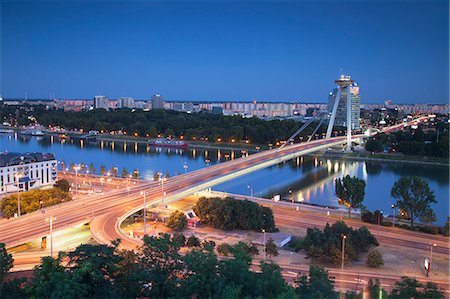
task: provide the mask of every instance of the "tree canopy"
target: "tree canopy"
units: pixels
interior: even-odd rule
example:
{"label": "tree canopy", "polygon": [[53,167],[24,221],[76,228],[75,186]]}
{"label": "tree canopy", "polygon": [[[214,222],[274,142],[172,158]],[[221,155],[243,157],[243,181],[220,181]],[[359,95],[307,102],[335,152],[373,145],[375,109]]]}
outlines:
{"label": "tree canopy", "polygon": [[339,200],[339,204],[344,205],[348,208],[349,218],[350,218],[351,209],[361,208],[365,193],[365,187],[366,185],[364,180],[359,179],[356,177],[351,177],[348,175],[343,178],[336,179],[335,184],[335,192]]}
{"label": "tree canopy", "polygon": [[413,227],[414,221],[418,218],[424,222],[434,222],[435,216],[430,204],[437,202],[435,198],[434,192],[430,190],[427,180],[417,177],[402,177],[395,182],[391,190],[391,196],[397,200],[397,206],[403,211],[407,213],[410,220],[410,226]]}

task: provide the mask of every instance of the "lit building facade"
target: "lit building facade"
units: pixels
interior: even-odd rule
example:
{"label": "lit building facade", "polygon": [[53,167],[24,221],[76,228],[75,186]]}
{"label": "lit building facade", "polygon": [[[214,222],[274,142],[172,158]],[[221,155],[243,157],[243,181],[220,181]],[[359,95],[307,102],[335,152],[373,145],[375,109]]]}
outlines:
{"label": "lit building facade", "polygon": [[53,186],[57,179],[57,162],[53,154],[47,153],[27,153],[23,154],[17,153],[0,153],[0,194],[30,190],[48,186],[48,187]]}

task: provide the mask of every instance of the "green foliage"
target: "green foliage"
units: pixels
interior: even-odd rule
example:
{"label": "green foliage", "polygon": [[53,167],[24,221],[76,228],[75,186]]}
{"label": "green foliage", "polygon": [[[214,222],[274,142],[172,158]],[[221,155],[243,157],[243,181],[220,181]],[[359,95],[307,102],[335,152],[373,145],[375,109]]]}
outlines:
{"label": "green foliage", "polygon": [[270,239],[266,242],[265,249],[266,255],[270,257],[274,257],[279,255],[278,249],[276,245],[272,239]]}
{"label": "green foliage", "polygon": [[423,284],[419,282],[415,279],[407,277],[402,277],[402,280],[396,282],[390,294],[390,298],[444,298],[444,294],[442,290],[437,287],[434,283],[430,282]]}
{"label": "green foliage", "polygon": [[335,192],[339,200],[339,204],[345,205],[348,209],[349,217],[350,218],[351,209],[361,208],[365,193],[365,181],[357,178],[358,177],[351,177],[348,175],[343,178],[336,179],[335,184]]}
{"label": "green foliage", "polygon": [[129,173],[125,167],[123,167],[121,174],[121,175],[123,178],[127,178],[129,174]]}
{"label": "green foliage", "polygon": [[295,282],[298,286],[296,290],[297,294],[302,298],[338,298],[338,294],[334,290],[334,278],[328,276],[328,271],[321,267],[317,266],[311,265],[309,271],[309,277],[305,274],[301,275],[300,272]]}
{"label": "green foliage", "polygon": [[381,292],[382,298],[387,298],[387,292],[381,288],[381,284],[378,278],[377,280],[376,278],[375,282],[371,279],[370,278],[367,285],[367,289],[369,293],[369,298],[372,299],[379,299],[380,297],[380,290]]}
{"label": "green foliage", "polygon": [[370,267],[377,268],[384,265],[384,262],[382,256],[379,252],[378,250],[372,250],[367,256],[366,264]]}
{"label": "green foliage", "polygon": [[228,256],[231,252],[231,250],[232,246],[230,244],[226,243],[223,243],[217,246],[217,252],[222,255],[224,256]]}
{"label": "green foliage", "polygon": [[180,248],[185,246],[186,240],[186,239],[183,233],[177,232],[172,236],[172,242],[176,243],[178,244]]}
{"label": "green foliage", "polygon": [[172,212],[168,219],[166,223],[166,226],[172,229],[180,231],[181,230],[187,227],[187,223],[188,224],[186,216],[181,212],[177,210],[173,212]]}
{"label": "green foliage", "polygon": [[0,243],[0,299],[2,296],[2,291],[3,287],[4,279],[6,275],[13,266],[13,261],[12,255],[7,252],[6,248],[4,243]]}
{"label": "green foliage", "polygon": [[360,254],[367,251],[372,246],[378,246],[379,244],[374,236],[369,231],[366,227],[363,226],[356,230],[349,227],[342,221],[338,221],[331,226],[327,223],[323,231],[316,228],[307,228],[307,235],[303,241],[303,246],[308,256],[312,258],[316,258],[325,262],[336,264],[341,262],[342,239],[344,235],[346,236],[345,253],[345,261],[352,261],[357,260]]}
{"label": "green foliage", "polygon": [[56,182],[54,186],[54,187],[59,189],[65,192],[69,192],[70,186],[69,182],[67,180],[63,179],[61,180],[56,181]]}
{"label": "green foliage", "polygon": [[187,239],[186,244],[186,246],[189,247],[199,247],[201,245],[200,242],[200,241],[196,236],[192,235]]}
{"label": "green foliage", "polygon": [[107,173],[106,169],[106,166],[102,164],[101,166],[100,164],[100,173],[101,175],[105,175]]}
{"label": "green foliage", "polygon": [[383,146],[381,142],[380,141],[373,138],[372,138],[368,140],[367,141],[365,145],[365,149],[368,151],[373,152],[382,152],[383,150]]}
{"label": "green foliage", "polygon": [[399,208],[407,213],[410,219],[410,227],[412,228],[414,224],[414,220],[417,218],[424,222],[432,222],[435,218],[434,213],[430,205],[432,203],[436,203],[434,192],[430,190],[427,180],[417,177],[402,177],[395,182],[391,190],[391,196],[397,200],[397,205]]}
{"label": "green foliage", "polygon": [[[42,201],[42,206],[47,207],[72,200],[71,194],[55,187],[50,189],[38,189],[32,190],[25,192],[20,192],[21,215],[33,212],[41,208],[40,202]],[[17,194],[13,194],[8,196],[4,197],[0,205],[0,210],[4,213],[7,218],[13,217],[14,213],[18,213],[18,201]]]}
{"label": "green foliage", "polygon": [[449,230],[450,220],[450,216],[449,218],[446,222],[443,229],[443,233],[445,236],[449,236]]}
{"label": "green foliage", "polygon": [[90,163],[89,168],[88,167],[90,174],[95,174],[96,170],[96,169],[93,163]]}
{"label": "green foliage", "polygon": [[276,230],[272,212],[269,208],[265,209],[256,203],[245,200],[237,200],[233,198],[227,198],[223,199],[217,198],[209,198],[201,197],[193,208],[195,212],[202,222],[223,230],[242,229],[260,231],[264,229],[269,232]]}

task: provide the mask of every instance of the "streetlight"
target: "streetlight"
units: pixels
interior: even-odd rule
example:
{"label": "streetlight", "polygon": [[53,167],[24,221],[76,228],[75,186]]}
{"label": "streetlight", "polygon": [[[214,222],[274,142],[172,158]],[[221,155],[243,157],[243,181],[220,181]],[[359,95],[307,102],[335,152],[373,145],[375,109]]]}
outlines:
{"label": "streetlight", "polygon": [[206,167],[209,167],[210,159],[206,159],[205,161],[206,165]]}
{"label": "streetlight", "polygon": [[347,237],[345,236],[347,235],[342,235],[342,245],[341,262],[341,269],[344,269],[344,265],[345,253],[345,241]]}
{"label": "streetlight", "polygon": [[74,165],[74,169],[76,173],[75,185],[76,189],[75,187],[76,191],[76,194],[78,194],[78,187],[77,178],[78,170],[82,169],[81,168],[80,165],[76,165],[75,167]]}
{"label": "streetlight", "polygon": [[250,197],[254,198],[253,197],[253,187],[249,185],[247,185],[247,187],[250,191]]}
{"label": "streetlight", "polygon": [[162,195],[162,201],[163,215],[162,214],[163,225],[165,222],[165,206],[164,202],[165,198],[164,186],[164,182],[166,179],[160,171],[159,174],[159,180],[161,181]]}
{"label": "streetlight", "polygon": [[17,190],[18,198],[18,217],[22,216],[21,215],[20,197],[20,189],[21,191],[20,184],[20,179],[23,175],[19,173],[19,174],[14,175],[15,177],[16,178],[18,191]]}
{"label": "streetlight", "polygon": [[185,173],[187,172],[188,166],[186,162],[185,162],[183,166]]}
{"label": "streetlight", "polygon": [[264,260],[266,260],[266,233],[265,229],[262,229],[263,234],[263,238],[264,254]]}
{"label": "streetlight", "polygon": [[45,219],[46,222],[49,222],[50,230],[50,256],[53,257],[53,221],[57,219],[56,217],[50,217]]}
{"label": "streetlight", "polygon": [[431,244],[430,245],[430,263],[429,268],[427,272],[427,277],[429,273],[431,270],[432,263],[433,251],[433,247],[435,247],[438,245],[435,243]]}
{"label": "streetlight", "polygon": [[393,227],[395,227],[395,219],[396,205],[394,204],[392,204],[391,207],[393,211],[392,221],[393,223]]}
{"label": "streetlight", "polygon": [[377,232],[377,236],[379,236],[379,232],[381,219],[383,212],[384,211],[379,211],[378,215],[378,219]]}
{"label": "streetlight", "polygon": [[140,191],[141,195],[143,195],[144,207],[143,212],[144,210],[143,214],[143,218],[144,232],[144,237],[146,234],[146,191]]}

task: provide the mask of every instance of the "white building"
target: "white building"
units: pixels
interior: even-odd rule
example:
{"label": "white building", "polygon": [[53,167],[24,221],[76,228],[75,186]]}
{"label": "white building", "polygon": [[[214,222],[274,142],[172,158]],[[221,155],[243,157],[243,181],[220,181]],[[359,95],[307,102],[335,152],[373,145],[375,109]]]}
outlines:
{"label": "white building", "polygon": [[98,95],[94,97],[94,108],[97,109],[101,108],[107,110],[109,110],[109,99],[105,96]]}
{"label": "white building", "polygon": [[0,153],[0,194],[29,190],[47,186],[51,186],[57,181],[57,162],[53,154],[47,153],[27,153],[23,154],[17,153],[8,153]]}
{"label": "white building", "polygon": [[117,101],[117,108],[131,108],[129,109],[135,108],[135,100],[131,97],[119,97]]}

